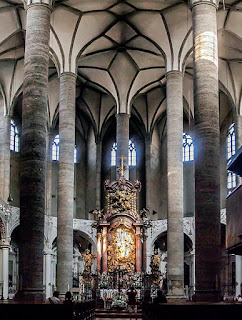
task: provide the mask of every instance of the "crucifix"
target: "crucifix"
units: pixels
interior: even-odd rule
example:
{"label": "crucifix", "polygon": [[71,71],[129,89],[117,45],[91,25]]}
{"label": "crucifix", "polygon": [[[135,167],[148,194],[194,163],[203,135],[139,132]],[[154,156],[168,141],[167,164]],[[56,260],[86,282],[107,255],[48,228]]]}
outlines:
{"label": "crucifix", "polygon": [[127,169],[127,167],[128,166],[124,165],[124,159],[127,159],[127,157],[124,157],[123,155],[120,157],[118,158],[122,160],[121,161],[120,167],[117,167],[117,171],[119,172],[120,176],[120,177],[124,177],[124,171],[128,170]]}

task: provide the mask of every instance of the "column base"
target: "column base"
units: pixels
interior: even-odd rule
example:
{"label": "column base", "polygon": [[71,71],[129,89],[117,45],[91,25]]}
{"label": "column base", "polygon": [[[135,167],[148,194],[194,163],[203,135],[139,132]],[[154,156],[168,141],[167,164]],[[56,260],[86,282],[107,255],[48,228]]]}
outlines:
{"label": "column base", "polygon": [[19,290],[16,294],[14,298],[15,301],[24,302],[41,303],[45,301],[45,294],[44,290],[38,289],[26,289],[24,290]]}
{"label": "column base", "polygon": [[195,302],[219,302],[223,300],[222,296],[220,291],[212,290],[196,290],[194,295],[192,297],[192,301]]}

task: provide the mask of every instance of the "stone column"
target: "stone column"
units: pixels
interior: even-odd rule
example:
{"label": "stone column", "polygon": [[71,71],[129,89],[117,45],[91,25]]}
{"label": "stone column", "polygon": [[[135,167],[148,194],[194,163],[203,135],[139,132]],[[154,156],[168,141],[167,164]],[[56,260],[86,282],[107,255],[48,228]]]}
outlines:
{"label": "stone column", "polygon": [[102,248],[101,250],[102,246],[102,235],[99,231],[97,234],[97,272],[100,273],[101,271],[101,254]]}
{"label": "stone column", "polygon": [[141,272],[142,270],[142,252],[141,233],[140,226],[137,226],[136,224],[136,272]]}
{"label": "stone column", "polygon": [[193,33],[194,55],[194,95],[195,117],[195,136],[194,140],[195,150],[195,235],[196,239],[195,248],[195,265],[196,289],[194,301],[216,301],[220,298],[216,288],[220,259],[220,238],[220,162],[219,155],[220,141],[219,118],[218,81],[217,31],[216,13],[217,7],[217,1],[213,0],[209,2],[204,0],[191,0],[192,11]]}
{"label": "stone column", "polygon": [[[130,115],[125,113],[120,113],[116,115],[116,123],[117,127],[116,131],[117,149],[117,166],[120,166],[120,157],[122,156],[126,157],[124,159],[124,165],[128,167],[128,158],[129,138],[129,121]],[[124,173],[124,177],[129,180],[129,172],[128,168],[126,169]],[[119,175],[117,172],[117,177],[119,177]]]}
{"label": "stone column", "polygon": [[45,254],[45,284],[46,298],[51,297],[52,295],[51,278],[51,267],[52,253],[51,251],[47,251],[43,254]]}
{"label": "stone column", "polygon": [[[235,128],[236,144],[236,152],[242,145],[242,115],[237,114],[236,116],[235,123]],[[237,177],[237,185],[240,185],[242,182],[242,176],[241,178],[238,174]]]}
{"label": "stone column", "polygon": [[47,138],[47,156],[46,163],[47,161],[46,168],[47,166],[46,175],[46,215],[51,215],[52,203],[52,151],[53,133],[51,132],[49,132]]}
{"label": "stone column", "polygon": [[9,244],[1,244],[2,256],[2,272],[3,290],[3,299],[8,299],[9,291]]}
{"label": "stone column", "polygon": [[236,140],[236,150],[237,150],[241,147],[242,143],[242,115],[237,114],[235,122],[235,126]]}
{"label": "stone column", "polygon": [[74,159],[75,137],[75,111],[76,89],[76,74],[67,72],[61,74],[60,79],[60,94],[59,117],[60,154],[59,159],[58,191],[57,196],[57,289],[62,297],[68,289],[72,289],[73,241],[73,220],[74,198]]}
{"label": "stone column", "polygon": [[102,143],[99,139],[96,143],[96,209],[101,209],[101,173],[102,155]]}
{"label": "stone column", "polygon": [[102,235],[102,272],[103,272],[107,273],[108,271],[107,258],[107,226],[103,226]]}
{"label": "stone column", "polygon": [[166,84],[167,106],[167,169],[168,191],[168,211],[167,222],[168,226],[167,235],[167,259],[168,293],[169,298],[175,299],[184,298],[184,244],[183,221],[183,76],[181,72],[177,71],[171,71],[166,74],[167,80]]}
{"label": "stone column", "polygon": [[151,141],[150,137],[146,137],[145,142],[145,164],[146,182],[146,208],[152,209],[151,206],[151,168],[150,162],[151,160]]}
{"label": "stone column", "polygon": [[236,255],[235,258],[235,266],[236,270],[235,271],[236,293],[235,292],[236,296],[237,296],[242,294],[242,256]]}
{"label": "stone column", "polygon": [[10,192],[10,117],[7,115],[0,117],[0,171],[1,175],[0,186],[0,198],[6,202],[7,202]]}
{"label": "stone column", "polygon": [[25,52],[23,93],[22,114],[21,157],[20,198],[20,228],[21,237],[19,269],[19,274],[21,275],[20,290],[16,297],[18,299],[34,301],[43,301],[44,297],[43,280],[43,266],[44,232],[45,195],[46,159],[46,135],[47,129],[48,83],[49,50],[50,19],[52,2],[35,0],[37,1],[28,1],[27,10]]}

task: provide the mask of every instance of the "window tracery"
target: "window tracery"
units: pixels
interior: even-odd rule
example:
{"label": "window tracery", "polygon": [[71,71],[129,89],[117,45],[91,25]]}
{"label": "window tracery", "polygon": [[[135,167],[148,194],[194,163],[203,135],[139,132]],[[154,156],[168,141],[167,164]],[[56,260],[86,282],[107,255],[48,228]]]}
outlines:
{"label": "window tracery", "polygon": [[19,152],[20,150],[20,137],[18,128],[15,123],[14,120],[11,120],[10,139],[10,150],[14,151],[15,152]]}
{"label": "window tracery", "polygon": [[185,133],[183,135],[183,162],[193,161],[194,159],[194,146],[193,141],[190,135],[189,135]]}

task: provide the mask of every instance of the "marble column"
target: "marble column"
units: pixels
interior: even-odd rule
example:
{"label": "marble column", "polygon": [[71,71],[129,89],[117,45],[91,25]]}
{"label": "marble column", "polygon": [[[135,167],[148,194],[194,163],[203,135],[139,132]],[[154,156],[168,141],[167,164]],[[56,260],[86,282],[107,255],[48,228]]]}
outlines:
{"label": "marble column", "polygon": [[45,284],[46,298],[51,297],[52,295],[51,278],[51,268],[52,252],[50,251],[46,251],[45,254]]}
{"label": "marble column", "polygon": [[3,116],[1,116],[0,121],[0,171],[1,175],[0,186],[0,197],[3,201],[7,202],[10,192],[10,117],[7,115]]}
{"label": "marble column", "polygon": [[101,250],[102,246],[102,235],[99,231],[97,234],[97,272],[100,273],[101,271],[101,254],[102,248]]}
{"label": "marble column", "polygon": [[141,272],[142,270],[142,248],[141,237],[142,237],[141,233],[140,226],[136,226],[136,257],[136,272]]}
{"label": "marble column", "polygon": [[220,245],[221,240],[220,221],[220,161],[219,157],[220,139],[219,116],[218,83],[218,65],[217,42],[217,22],[216,17],[217,5],[217,1],[191,0],[192,12],[194,55],[194,88],[195,136],[194,140],[195,158],[195,235],[196,239],[195,248],[195,277],[196,279],[194,301],[216,301],[220,299],[219,287],[217,289],[218,279],[218,275],[221,253]]}
{"label": "marble column", "polygon": [[3,300],[8,299],[9,291],[9,244],[1,244],[0,247],[2,251],[2,272],[3,290]]}
{"label": "marble column", "polygon": [[171,71],[166,74],[167,80],[166,84],[167,106],[167,170],[168,192],[168,209],[167,222],[168,226],[167,233],[167,249],[168,253],[167,258],[168,296],[175,299],[184,298],[184,244],[183,221],[183,76],[181,72],[177,71]]}
{"label": "marble column", "polygon": [[107,227],[105,226],[103,226],[102,235],[102,272],[108,273],[106,272],[108,272],[108,268],[107,261],[108,263],[107,256]]}
{"label": "marble column", "polygon": [[27,10],[25,48],[24,73],[22,115],[21,154],[20,198],[20,233],[21,235],[19,263],[20,285],[20,290],[16,296],[16,299],[34,301],[44,301],[43,274],[44,229],[45,199],[46,156],[47,109],[48,105],[48,89],[49,46],[50,24],[50,20],[52,3],[37,0],[35,1],[28,1]]}
{"label": "marble column", "polygon": [[[116,116],[116,128],[117,152],[117,166],[119,167],[121,162],[120,157],[123,156],[124,158],[124,164],[127,168],[124,173],[124,177],[129,180],[128,160],[129,137],[129,121],[130,115],[125,113],[118,113]],[[119,175],[117,172],[117,177],[119,177]]]}
{"label": "marble column", "polygon": [[58,186],[57,199],[57,289],[62,297],[68,289],[72,289],[73,251],[73,221],[74,199],[74,159],[75,137],[75,111],[76,89],[76,74],[69,72],[61,73],[60,80],[60,93],[59,116],[60,155],[59,156]]}

